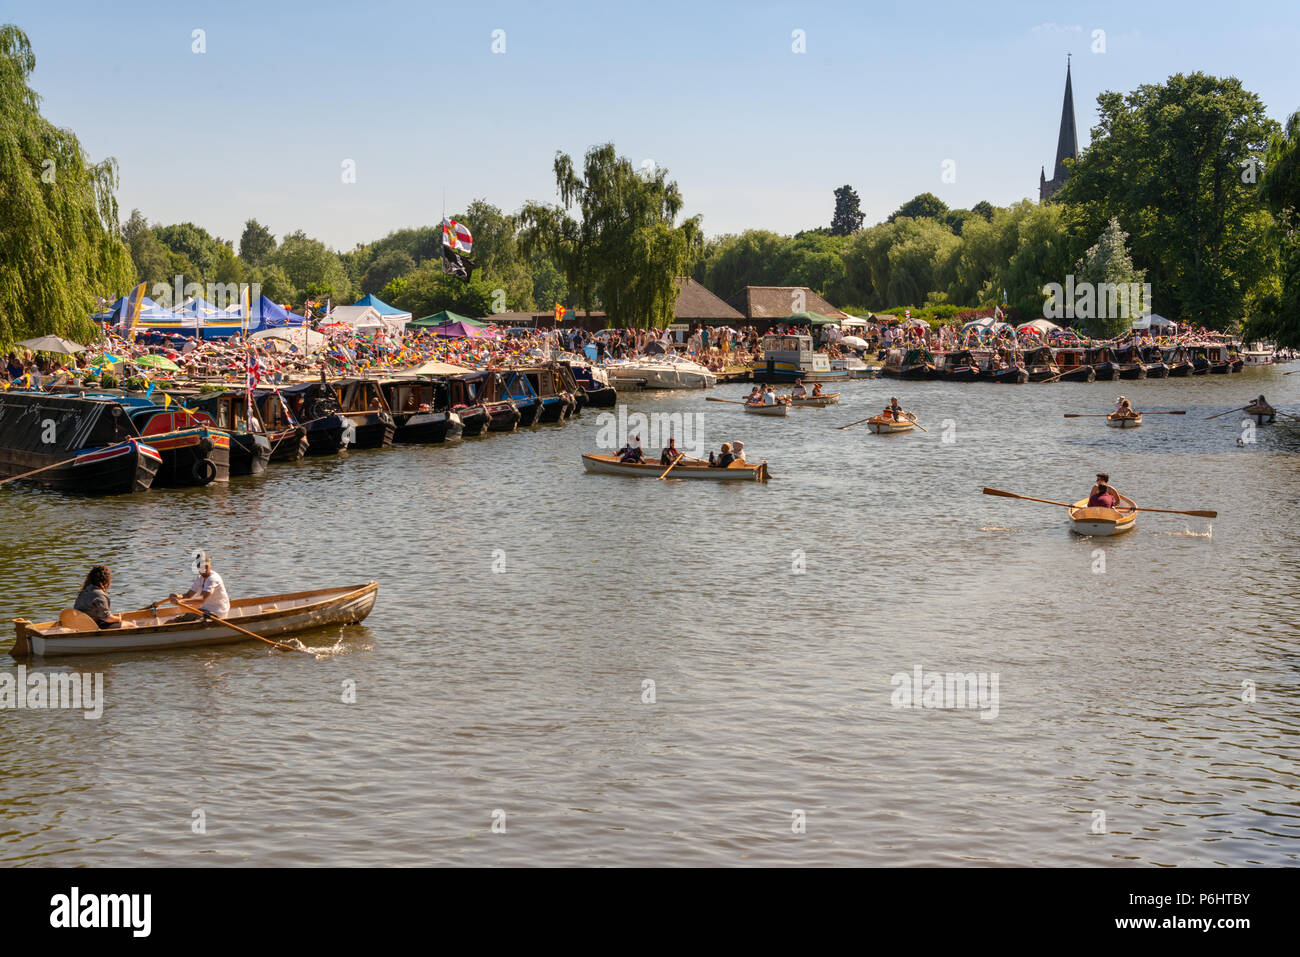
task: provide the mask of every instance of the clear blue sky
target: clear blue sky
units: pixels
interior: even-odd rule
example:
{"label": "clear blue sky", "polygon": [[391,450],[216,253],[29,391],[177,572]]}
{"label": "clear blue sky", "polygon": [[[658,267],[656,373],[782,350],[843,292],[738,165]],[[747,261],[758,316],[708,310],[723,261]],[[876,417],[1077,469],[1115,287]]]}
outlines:
{"label": "clear blue sky", "polygon": [[[29,35],[38,61],[34,81],[48,119],[75,132],[94,159],[112,155],[120,161],[122,217],[138,206],[152,222],[192,221],[236,241],[245,219],[256,216],[278,236],[300,228],[342,250],[399,228],[433,222],[480,196],[510,212],[529,199],[555,200],[552,162],[556,149],[579,156],[592,144],[613,140],[623,156],[667,167],[709,235],[757,227],[786,232],[830,223],[833,188],[853,184],[872,224],[917,193],[931,190],[952,206],[1036,198],[1040,166],[1052,172],[1067,53],[1071,53],[1081,147],[1096,119],[1095,96],[1195,70],[1239,77],[1278,120],[1300,107],[1300,4],[1295,0],[1067,3],[1006,1],[825,3],[703,2],[359,2],[69,2],[0,0],[0,22],[14,22]],[[356,161],[356,183],[341,182],[343,161]],[[505,30],[505,54],[492,53],[493,30]],[[806,54],[792,53],[794,30],[805,31]],[[1092,53],[1093,30],[1105,30],[1105,53]],[[206,31],[206,53],[191,52],[196,29]],[[955,161],[956,182],[941,181],[944,160]]]}

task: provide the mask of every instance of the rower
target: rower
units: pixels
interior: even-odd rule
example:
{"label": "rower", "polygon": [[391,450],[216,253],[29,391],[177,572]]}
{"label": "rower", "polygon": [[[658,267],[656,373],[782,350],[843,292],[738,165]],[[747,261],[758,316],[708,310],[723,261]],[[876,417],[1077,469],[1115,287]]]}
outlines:
{"label": "rower", "polygon": [[209,615],[222,618],[229,613],[230,603],[223,579],[212,569],[210,557],[203,553],[198,563],[201,570],[196,576],[189,590],[183,595],[170,594],[169,599],[174,602],[196,596],[202,599],[200,606],[200,613],[188,612],[171,620],[175,622],[198,621]]}
{"label": "rower", "polygon": [[1097,481],[1090,493],[1088,501],[1088,507],[1097,507],[1114,509],[1118,507],[1120,500],[1118,492],[1109,485],[1109,475],[1105,473],[1097,473],[1096,477]]}
{"label": "rower", "polygon": [[660,465],[668,466],[681,457],[683,453],[680,452],[675,445],[675,439],[670,436],[667,445],[662,449]]}
{"label": "rower", "polygon": [[804,398],[807,394],[807,390],[803,385],[801,379],[796,379],[796,382],[792,390],[791,394],[793,398]]}
{"label": "rower", "polygon": [[1121,396],[1117,398],[1117,405],[1114,414],[1122,418],[1132,418],[1135,414],[1131,406],[1130,401],[1125,397]]}
{"label": "rower", "polygon": [[814,384],[812,395],[813,398],[821,397],[823,394],[822,383],[818,382]]}
{"label": "rower", "polygon": [[755,385],[746,401],[748,404],[757,405],[762,404],[762,395],[761,386]]}
{"label": "rower", "polygon": [[111,571],[106,565],[96,565],[89,571],[73,607],[76,611],[84,613],[94,620],[100,629],[121,627],[122,618],[110,613],[110,600],[107,593],[111,583]]}
{"label": "rower", "polygon": [[644,454],[639,441],[639,436],[635,436],[627,442],[627,443],[620,453],[620,461],[623,463],[629,463],[642,464],[644,461]]}
{"label": "rower", "polygon": [[895,421],[899,421],[902,417],[903,413],[897,397],[891,397],[890,404],[885,410],[885,414],[890,415]]}
{"label": "rower", "polygon": [[776,395],[773,387],[769,384],[765,389],[762,396],[762,404],[766,406],[772,406],[776,405]]}

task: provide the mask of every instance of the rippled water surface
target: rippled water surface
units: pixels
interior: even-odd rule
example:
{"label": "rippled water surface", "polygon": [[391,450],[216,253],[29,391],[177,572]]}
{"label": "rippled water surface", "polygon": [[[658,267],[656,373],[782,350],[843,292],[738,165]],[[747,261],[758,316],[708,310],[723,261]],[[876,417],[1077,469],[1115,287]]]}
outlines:
{"label": "rippled water surface", "polygon": [[[1282,419],[1247,438],[1239,415],[1203,420],[1264,391],[1277,406],[1300,412],[1300,380],[1273,369],[1185,380],[1033,386],[843,383],[840,406],[763,420],[695,393],[627,395],[628,411],[697,413],[709,445],[737,438],[771,465],[772,483],[728,485],[585,475],[577,457],[597,443],[597,413],[518,434],[309,460],[219,487],[93,500],[10,486],[0,490],[0,613],[47,619],[70,605],[90,563],[112,566],[114,609],[133,609],[188,585],[189,552],[208,549],[234,597],[379,580],[379,601],[365,625],[305,636],[319,656],[284,653],[255,642],[213,649],[61,660],[38,667],[103,672],[107,705],[100,721],[64,711],[0,711],[0,861],[40,865],[587,864],[1082,864],[1087,865],[1294,864],[1300,856],[1297,581],[1300,422]],[[1111,541],[1072,536],[1061,508],[980,495],[985,485],[1056,500],[1085,496],[1098,469],[1142,506],[1219,510],[1217,520],[1144,514],[1135,533]],[[924,671],[997,674],[998,712],[894,708],[891,675]],[[931,431],[884,437],[838,426],[878,411],[894,393]],[[1062,412],[1104,412],[1121,391],[1140,409],[1188,409],[1124,433]],[[740,385],[706,393],[737,398]]]}

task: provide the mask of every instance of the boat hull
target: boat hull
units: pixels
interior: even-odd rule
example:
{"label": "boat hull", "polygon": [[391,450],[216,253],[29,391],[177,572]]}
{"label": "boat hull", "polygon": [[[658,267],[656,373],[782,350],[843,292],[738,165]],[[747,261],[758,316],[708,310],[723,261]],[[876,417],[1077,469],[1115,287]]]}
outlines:
{"label": "boat hull", "polygon": [[912,431],[915,427],[915,417],[906,412],[903,419],[896,420],[891,417],[881,416],[875,416],[868,420],[868,429],[875,434],[891,434]]}
{"label": "boat hull", "polygon": [[825,407],[839,402],[840,397],[840,393],[828,393],[818,397],[810,396],[802,398],[791,398],[791,404],[795,406],[820,407]]}
{"label": "boat hull", "polygon": [[271,445],[270,462],[296,461],[302,458],[307,454],[308,444],[306,429],[300,425],[295,427],[281,430],[270,435]]}
{"label": "boat hull", "polygon": [[[21,619],[17,620],[17,640],[11,654],[15,656],[61,657],[121,652],[142,652],[238,643],[256,640],[213,620],[169,624],[166,613],[161,620],[144,611],[126,616],[133,626],[81,632],[62,629],[57,622],[34,625]],[[370,582],[363,585],[247,600],[234,603],[228,616],[229,620],[261,636],[273,638],[317,628],[358,623],[366,618],[373,608],[377,595],[378,583]],[[288,607],[267,609],[280,603]]]}
{"label": "boat hull", "polygon": [[1071,530],[1077,534],[1087,536],[1109,536],[1122,534],[1136,528],[1137,512],[1134,503],[1130,500],[1121,496],[1121,503],[1128,503],[1124,512],[1116,509],[1087,506],[1087,499],[1079,500],[1069,511],[1071,523]]}
{"label": "boat hull", "polygon": [[[727,468],[721,468],[682,463],[674,467],[666,479],[700,480],[729,482],[734,481],[766,481],[768,476],[766,462],[755,465],[733,465]],[[585,470],[590,473],[657,479],[668,468],[657,463],[636,464],[620,462],[617,456],[583,454],[582,459]]]}
{"label": "boat hull", "polygon": [[230,435],[229,467],[231,476],[250,475],[260,474],[265,471],[271,456],[271,441],[266,435],[258,433],[234,433]]}
{"label": "boat hull", "polygon": [[1112,414],[1107,417],[1106,424],[1108,427],[1120,429],[1131,429],[1140,427],[1142,424],[1142,414],[1139,413],[1133,416],[1122,417]]}
{"label": "boat hull", "polygon": [[444,412],[419,412],[398,415],[399,423],[395,429],[393,441],[398,444],[433,444],[460,439],[462,432],[462,425],[459,417],[456,413]]}
{"label": "boat hull", "polygon": [[746,413],[753,415],[777,417],[784,417],[788,416],[789,406],[780,403],[773,405],[758,405],[746,403],[743,408]]}
{"label": "boat hull", "polygon": [[1059,381],[1068,382],[1092,382],[1096,380],[1097,376],[1093,368],[1085,365],[1081,366],[1073,367],[1061,373]]}

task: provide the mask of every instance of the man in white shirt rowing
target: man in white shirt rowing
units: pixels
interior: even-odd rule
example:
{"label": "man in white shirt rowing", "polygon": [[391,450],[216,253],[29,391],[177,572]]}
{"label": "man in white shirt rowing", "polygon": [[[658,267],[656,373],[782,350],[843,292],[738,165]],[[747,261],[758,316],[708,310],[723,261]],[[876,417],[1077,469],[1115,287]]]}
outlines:
{"label": "man in white shirt rowing", "polygon": [[[201,570],[196,576],[190,588],[185,594],[180,596],[173,594],[169,596],[171,601],[186,600],[196,597],[200,600],[198,604],[201,612],[216,617],[224,617],[229,613],[230,603],[224,582],[220,575],[212,570],[210,557],[204,554],[201,559]],[[196,621],[203,618],[204,614],[189,611],[171,620],[175,622]]]}

